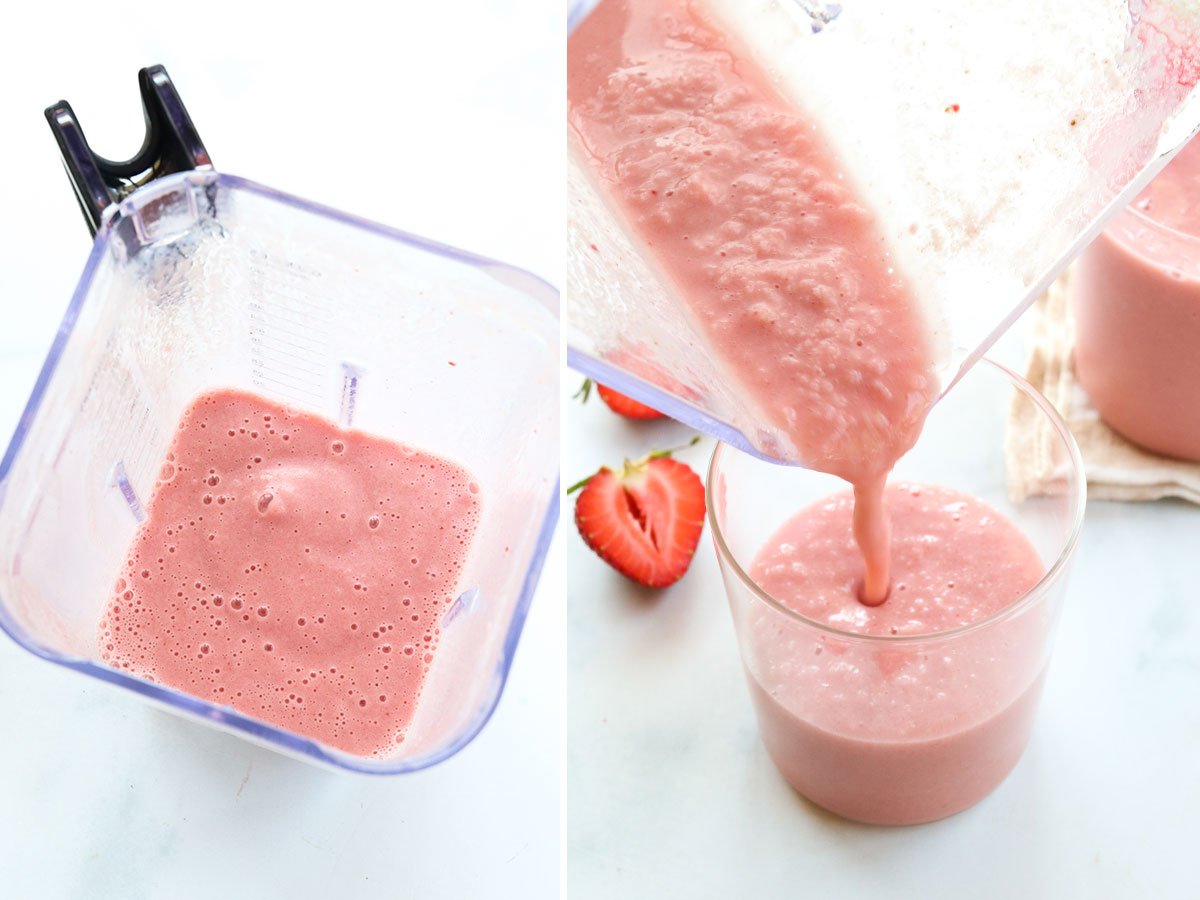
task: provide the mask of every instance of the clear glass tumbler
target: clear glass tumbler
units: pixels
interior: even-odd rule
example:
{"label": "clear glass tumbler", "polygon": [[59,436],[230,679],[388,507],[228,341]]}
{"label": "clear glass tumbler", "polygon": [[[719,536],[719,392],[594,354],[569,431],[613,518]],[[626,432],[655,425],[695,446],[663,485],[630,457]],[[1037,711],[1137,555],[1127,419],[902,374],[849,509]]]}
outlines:
{"label": "clear glass tumbler", "polygon": [[1106,423],[1133,442],[1162,455],[1200,461],[1200,293],[1200,236],[1175,230],[1132,205],[1122,210],[1079,258],[1072,293],[1075,328],[1075,366],[1078,379]]}
{"label": "clear glass tumbler", "polygon": [[[934,406],[919,444],[896,465],[894,478],[944,485],[973,495],[1008,517],[1026,535],[1044,562],[1045,574],[1035,586],[1007,608],[983,621],[935,635],[870,636],[840,630],[793,612],[785,598],[770,596],[747,573],[764,543],[800,509],[846,486],[840,479],[809,470],[770,464],[726,445],[717,446],[708,475],[709,518],[763,742],[785,779],[806,798],[846,818],[877,824],[914,824],[943,818],[971,806],[992,791],[1015,766],[1029,740],[1065,591],[1067,573],[1084,515],[1086,483],[1077,446],[1055,409],[1023,379],[991,360],[983,360]],[[1013,502],[1006,487],[1005,409],[1010,404],[1030,405],[1051,422],[1056,438],[1050,451],[1062,481],[1056,493]],[[861,675],[858,690],[844,690],[847,667]]]}

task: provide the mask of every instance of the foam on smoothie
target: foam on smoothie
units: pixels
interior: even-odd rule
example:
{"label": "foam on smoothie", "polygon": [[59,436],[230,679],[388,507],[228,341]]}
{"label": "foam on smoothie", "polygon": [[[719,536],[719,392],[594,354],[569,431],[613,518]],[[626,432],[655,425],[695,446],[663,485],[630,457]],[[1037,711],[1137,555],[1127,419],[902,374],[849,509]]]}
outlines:
{"label": "foam on smoothie", "polygon": [[879,603],[888,593],[887,526],[881,491],[893,463],[912,446],[938,389],[926,322],[868,207],[861,202],[821,131],[791,100],[785,99],[737,43],[710,19],[700,4],[674,0],[604,0],[572,36],[569,59],[570,126],[595,178],[677,290],[728,372],[792,441],[801,462],[852,481],[863,502],[858,533],[866,564],[864,598]]}
{"label": "foam on smoothie", "polygon": [[862,605],[855,596],[859,562],[850,522],[855,503],[850,491],[832,495],[800,511],[762,546],[749,571],[752,579],[784,604],[811,619],[844,631],[872,635],[915,635],[934,634],[969,625],[997,613],[1024,595],[1044,575],[1044,566],[1034,547],[1013,523],[990,506],[968,494],[947,487],[896,480],[884,489],[893,521],[892,538],[893,593],[888,602],[875,608]]}
{"label": "foam on smoothie", "polygon": [[446,459],[292,410],[247,392],[224,390],[201,395],[184,413],[97,633],[102,661],[357,755],[386,755],[402,742],[438,645],[440,616],[462,588],[459,583],[480,515],[479,487],[468,471]]}

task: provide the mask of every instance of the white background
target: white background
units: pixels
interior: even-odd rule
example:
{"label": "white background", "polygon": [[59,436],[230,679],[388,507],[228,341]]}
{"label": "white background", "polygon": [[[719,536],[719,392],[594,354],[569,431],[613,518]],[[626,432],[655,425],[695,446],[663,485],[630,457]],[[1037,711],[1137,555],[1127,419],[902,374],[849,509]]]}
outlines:
{"label": "white background", "polygon": [[[982,803],[942,822],[906,828],[863,827],[834,817],[801,799],[777,774],[759,739],[708,527],[685,579],[663,592],[640,589],[610,570],[572,534],[569,541],[569,876],[571,900],[666,900],[672,898],[962,900],[1193,899],[1200,896],[1196,849],[1200,819],[1200,510],[1182,503],[1090,504],[1077,550],[1055,651],[1031,745],[1010,777]],[[607,464],[686,441],[691,432],[677,423],[634,424],[620,420],[594,399],[568,416],[563,483],[571,483]],[[679,456],[703,474],[714,442],[707,440]],[[1020,366],[1020,335],[1011,333],[996,357]]]}
{"label": "white background", "polygon": [[[143,125],[135,72],[145,64],[165,64],[218,168],[303,197],[522,266],[561,285],[564,164],[562,134],[565,25],[559,0],[475,0],[400,4],[330,3],[308,18],[305,4],[212,3],[96,3],[76,6],[42,1],[8,9],[0,34],[0,153],[4,210],[0,225],[0,439],[6,444],[91,245],[41,110],[61,97],[70,100],[95,150],[111,158],[127,158],[140,146]],[[493,720],[461,754],[427,772],[387,779],[339,775],[307,766],[155,710],[130,695],[40,661],[0,638],[0,899],[85,900],[160,898],[546,898],[558,895],[563,552],[560,538],[551,553],[506,689]]]}

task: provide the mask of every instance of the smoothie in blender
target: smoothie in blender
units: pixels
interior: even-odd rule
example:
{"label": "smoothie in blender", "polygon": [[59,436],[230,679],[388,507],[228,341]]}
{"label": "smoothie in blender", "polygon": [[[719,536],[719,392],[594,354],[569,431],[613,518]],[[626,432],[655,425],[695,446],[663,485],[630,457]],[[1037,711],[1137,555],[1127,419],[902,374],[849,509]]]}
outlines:
{"label": "smoothie in blender", "polygon": [[448,460],[329,422],[244,391],[222,390],[200,396],[185,411],[97,632],[101,658],[109,664],[361,756],[385,756],[403,741],[438,646],[440,618],[462,589],[459,583],[480,515],[479,487],[468,471]]}

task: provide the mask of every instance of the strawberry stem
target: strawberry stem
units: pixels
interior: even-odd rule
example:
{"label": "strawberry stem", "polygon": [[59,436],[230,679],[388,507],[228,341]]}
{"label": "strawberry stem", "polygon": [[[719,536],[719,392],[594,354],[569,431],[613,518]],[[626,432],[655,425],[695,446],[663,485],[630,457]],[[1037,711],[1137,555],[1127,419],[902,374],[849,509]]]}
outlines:
{"label": "strawberry stem", "polygon": [[572,399],[579,399],[582,404],[588,401],[593,383],[590,378],[585,378],[580,388],[572,397]]}
{"label": "strawberry stem", "polygon": [[585,487],[590,480],[592,476],[588,476],[567,489],[566,494],[569,495]]}
{"label": "strawberry stem", "polygon": [[[671,457],[674,453],[694,446],[702,440],[702,436],[697,434],[686,444],[663,450],[655,450],[636,461],[632,461],[626,458],[624,466],[625,475],[628,476],[651,460],[660,458]],[[566,492],[568,496],[585,487],[593,476],[588,476],[568,488]]]}
{"label": "strawberry stem", "polygon": [[653,459],[669,457],[674,453],[694,446],[701,441],[702,436],[697,434],[686,444],[664,450],[659,450],[653,451],[648,455],[647,459]]}

